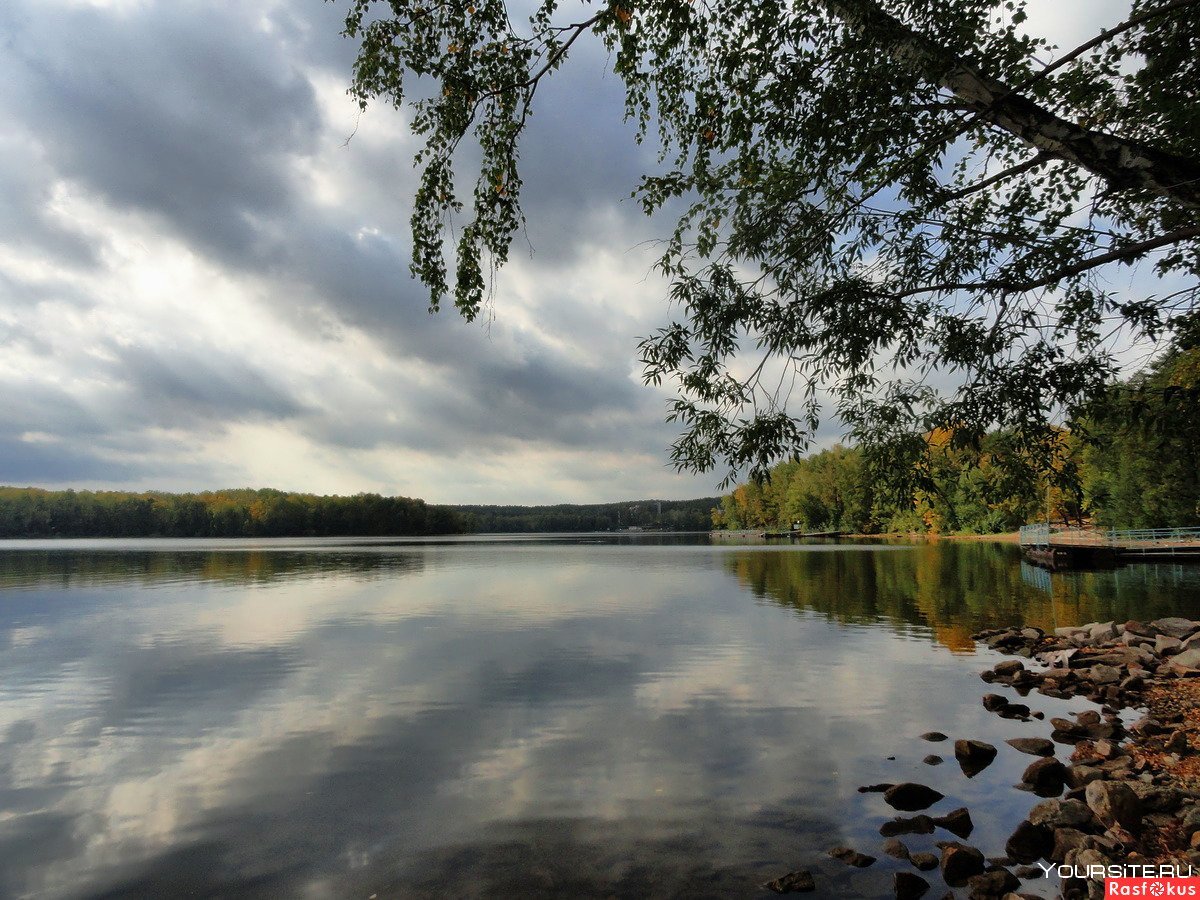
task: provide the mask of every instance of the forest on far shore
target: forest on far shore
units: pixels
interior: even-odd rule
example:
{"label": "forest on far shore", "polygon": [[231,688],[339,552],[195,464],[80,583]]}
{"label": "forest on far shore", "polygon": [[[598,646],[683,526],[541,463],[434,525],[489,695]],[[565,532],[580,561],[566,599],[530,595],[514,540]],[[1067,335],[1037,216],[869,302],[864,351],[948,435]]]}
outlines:
{"label": "forest on far shore", "polygon": [[1014,452],[1011,435],[999,430],[988,435],[977,448],[955,449],[946,430],[930,432],[930,476],[927,487],[900,501],[882,495],[859,449],[839,446],[773,467],[769,481],[739,485],[713,513],[716,528],[788,529],[794,523],[803,531],[836,530],[853,533],[1003,533],[1050,515],[1053,522],[1119,528],[1200,527],[1200,318],[1193,316],[1164,352],[1143,371],[1111,387],[1104,402],[1078,432],[1062,431],[1062,465],[1070,468],[1072,477],[1048,486],[1046,479],[1014,478],[1005,456]]}
{"label": "forest on far shore", "polygon": [[604,531],[630,527],[649,530],[708,530],[718,497],[681,501],[644,500],[592,505],[515,506],[456,506],[427,504],[424,500],[364,493],[350,496],[326,496],[265,489],[236,489],[193,493],[48,490],[37,488],[0,487],[0,538],[29,537],[184,537],[411,536],[484,532],[539,532]]}

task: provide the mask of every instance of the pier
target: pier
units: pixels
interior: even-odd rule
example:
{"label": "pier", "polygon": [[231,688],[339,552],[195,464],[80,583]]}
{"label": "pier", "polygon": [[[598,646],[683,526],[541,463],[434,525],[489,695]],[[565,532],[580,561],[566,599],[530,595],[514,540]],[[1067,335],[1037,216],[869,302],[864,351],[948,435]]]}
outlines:
{"label": "pier", "polygon": [[1189,559],[1200,562],[1200,528],[1120,530],[1058,527],[1040,523],[1021,527],[1019,540],[1023,555],[1032,563],[1050,569],[1093,568],[1109,568],[1138,559],[1172,559],[1183,562]]}

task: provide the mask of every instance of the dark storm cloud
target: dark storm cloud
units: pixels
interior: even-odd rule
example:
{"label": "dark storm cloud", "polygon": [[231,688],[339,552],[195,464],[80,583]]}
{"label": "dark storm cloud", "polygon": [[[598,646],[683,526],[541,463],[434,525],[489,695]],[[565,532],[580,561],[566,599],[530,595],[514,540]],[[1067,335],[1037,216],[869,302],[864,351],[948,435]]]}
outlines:
{"label": "dark storm cloud", "polygon": [[[0,184],[12,184],[12,201],[0,211],[0,235],[8,245],[34,242],[50,262],[85,268],[99,258],[95,242],[47,212],[56,185],[65,183],[119,212],[149,217],[162,232],[228,274],[265,284],[254,296],[299,331],[336,344],[328,317],[365,331],[394,359],[422,368],[420,385],[378,371],[365,377],[396,413],[387,417],[363,398],[330,395],[302,404],[281,380],[269,378],[271,347],[262,361],[238,360],[219,347],[179,346],[169,333],[128,348],[96,335],[117,361],[106,363],[57,347],[58,377],[101,378],[109,393],[97,398],[110,428],[181,427],[219,429],[228,421],[287,421],[320,444],[356,448],[382,446],[448,452],[485,441],[513,448],[533,444],[582,450],[640,443],[662,420],[661,406],[630,377],[636,335],[651,330],[640,315],[623,314],[603,281],[567,287],[572,268],[590,262],[597,249],[620,255],[654,232],[632,203],[617,204],[654,160],[622,124],[621,82],[605,72],[603,51],[581,43],[572,64],[543,89],[522,149],[529,228],[513,245],[525,281],[501,271],[493,329],[463,322],[452,308],[430,317],[426,291],[408,276],[408,210],[414,182],[411,140],[391,138],[397,118],[381,104],[368,110],[347,147],[333,150],[355,130],[354,106],[346,102],[344,120],[327,121],[315,83],[348,83],[355,45],[340,37],[340,5],[138,4],[113,10],[23,2],[0,11],[0,29],[11,51],[0,63],[0,74],[11,87],[0,100],[15,137],[0,146]],[[0,313],[51,300],[87,305],[86,289],[49,290],[0,271]],[[19,423],[18,433],[42,429],[69,439],[91,425],[43,427],[41,414]],[[315,193],[311,172],[334,179],[335,199]],[[62,478],[64,466],[46,467],[45,480]],[[532,312],[532,325],[521,325],[514,309]],[[512,295],[519,282],[531,296]]]}

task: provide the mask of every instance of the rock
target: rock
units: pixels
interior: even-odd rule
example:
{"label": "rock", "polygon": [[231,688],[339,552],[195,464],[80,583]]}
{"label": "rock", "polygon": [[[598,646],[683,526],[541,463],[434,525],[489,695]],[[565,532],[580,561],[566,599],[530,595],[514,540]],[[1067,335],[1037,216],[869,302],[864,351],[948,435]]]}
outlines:
{"label": "rock", "polygon": [[779,894],[789,893],[810,892],[815,891],[815,882],[810,872],[806,870],[801,870],[789,873],[765,884],[765,888]]}
{"label": "rock", "polygon": [[933,766],[942,764],[944,761],[942,757],[935,754],[929,754],[923,758],[922,763]]}
{"label": "rock", "polygon": [[1046,825],[1033,823],[1026,820],[1021,822],[1006,843],[1005,847],[1007,855],[1018,862],[1030,864],[1048,856],[1053,848],[1053,831]]}
{"label": "rock", "polygon": [[1187,733],[1181,729],[1173,733],[1167,741],[1165,746],[1165,750],[1170,753],[1181,754],[1186,754],[1190,749]]}
{"label": "rock", "polygon": [[1020,880],[1006,868],[1000,867],[972,877],[968,880],[969,890],[968,897],[972,900],[992,900],[1003,897],[1006,893],[1020,887]]}
{"label": "rock", "polygon": [[926,880],[913,873],[901,870],[893,875],[893,890],[897,900],[919,900],[929,889],[930,885]]}
{"label": "rock", "polygon": [[977,849],[954,842],[949,842],[944,846],[940,863],[942,875],[947,884],[953,887],[965,885],[969,878],[984,871],[985,861],[983,854]]}
{"label": "rock", "polygon": [[1138,797],[1143,812],[1173,812],[1179,809],[1183,800],[1182,794],[1176,789],[1164,787],[1138,781],[1129,782],[1131,788]]}
{"label": "rock", "polygon": [[955,742],[954,748],[956,757],[964,774],[970,778],[987,768],[995,758],[997,754],[996,746],[977,740],[960,739]]}
{"label": "rock", "polygon": [[1000,710],[1007,706],[1009,702],[1004,696],[996,694],[988,694],[983,696],[982,701],[984,708],[990,711],[995,712]]}
{"label": "rock", "polygon": [[1094,767],[1082,765],[1075,765],[1067,768],[1066,778],[1067,784],[1072,788],[1081,788],[1093,781],[1103,779],[1105,774],[1102,770]]}
{"label": "rock", "polygon": [[1155,651],[1161,656],[1166,651],[1177,651],[1182,649],[1183,644],[1180,639],[1163,634],[1159,634],[1155,640]]}
{"label": "rock", "polygon": [[1085,732],[1085,726],[1077,722],[1067,719],[1058,717],[1054,717],[1049,721],[1056,731],[1083,736]]}
{"label": "rock", "polygon": [[1044,825],[1054,828],[1070,828],[1077,829],[1094,827],[1096,823],[1092,811],[1087,804],[1075,799],[1048,799],[1033,807],[1028,816],[1028,820],[1035,825]]}
{"label": "rock", "polygon": [[1060,793],[1065,783],[1066,775],[1066,769],[1061,762],[1052,757],[1040,759],[1032,763],[1025,771],[1022,776],[1022,782],[1028,785],[1037,793],[1044,796],[1051,796]]}
{"label": "rock", "polygon": [[1053,847],[1047,858],[1054,862],[1061,863],[1065,860],[1068,853],[1088,848],[1094,846],[1092,837],[1074,828],[1055,828],[1054,833],[1054,840]]}
{"label": "rock", "polygon": [[1186,638],[1200,626],[1199,624],[1190,620],[1178,617],[1168,617],[1155,620],[1149,624],[1161,633],[1180,639]]}
{"label": "rock", "polygon": [[1136,828],[1140,822],[1140,802],[1132,788],[1122,782],[1114,781],[1093,781],[1085,788],[1085,797],[1087,804],[1100,822],[1107,827],[1117,825],[1131,829]]}
{"label": "rock", "polygon": [[1024,669],[1024,664],[1019,660],[1007,660],[996,664],[992,670],[996,675],[1005,677],[1014,675],[1015,673]]}
{"label": "rock", "polygon": [[1093,666],[1089,671],[1091,679],[1097,684],[1114,684],[1120,681],[1122,677],[1122,673],[1117,667],[1101,664]]}
{"label": "rock", "polygon": [[1024,704],[1012,703],[1007,703],[1004,707],[995,711],[1000,717],[1008,719],[1019,719],[1026,720],[1031,716],[1031,711],[1030,707]]}
{"label": "rock", "polygon": [[941,817],[932,818],[934,824],[964,839],[968,838],[973,830],[974,826],[968,810],[964,807],[954,810]]}
{"label": "rock", "polygon": [[886,791],[893,787],[895,783],[880,783],[869,785],[861,786],[857,789],[859,793],[877,792],[881,793]]}
{"label": "rock", "polygon": [[848,847],[840,846],[829,851],[829,856],[851,866],[858,868],[866,868],[876,862],[876,857],[867,855]]}
{"label": "rock", "polygon": [[1015,875],[1024,880],[1029,880],[1044,877],[1044,871],[1040,868],[1036,866],[1022,866],[1013,870]]}
{"label": "rock", "polygon": [[943,799],[944,795],[933,789],[917,783],[906,782],[895,785],[884,792],[884,800],[894,808],[904,811],[914,811],[926,809]]}
{"label": "rock", "polygon": [[1107,739],[1101,739],[1094,744],[1094,752],[1103,759],[1111,759],[1118,755],[1119,750],[1117,746],[1111,741]]}
{"label": "rock", "polygon": [[932,819],[926,815],[919,815],[914,817],[898,817],[882,824],[878,832],[884,837],[891,837],[903,834],[932,834],[935,826]]}
{"label": "rock", "polygon": [[1170,658],[1170,664],[1172,668],[1181,669],[1194,669],[1200,667],[1200,648],[1190,648]]}
{"label": "rock", "polygon": [[1200,832],[1200,806],[1192,806],[1183,813],[1180,819],[1180,828],[1186,838],[1190,838]]}
{"label": "rock", "polygon": [[1046,738],[1030,737],[1009,739],[1006,743],[1021,752],[1045,757],[1054,756],[1054,743]]}
{"label": "rock", "polygon": [[923,740],[931,742],[941,742],[947,740],[947,735],[937,731],[931,731],[923,734],[919,737]]}
{"label": "rock", "polygon": [[929,871],[938,867],[939,862],[938,858],[935,854],[927,852],[919,852],[911,855],[910,860],[915,867],[922,871]]}
{"label": "rock", "polygon": [[903,861],[910,861],[910,853],[908,848],[903,842],[896,838],[889,838],[882,846],[883,852],[887,855]]}

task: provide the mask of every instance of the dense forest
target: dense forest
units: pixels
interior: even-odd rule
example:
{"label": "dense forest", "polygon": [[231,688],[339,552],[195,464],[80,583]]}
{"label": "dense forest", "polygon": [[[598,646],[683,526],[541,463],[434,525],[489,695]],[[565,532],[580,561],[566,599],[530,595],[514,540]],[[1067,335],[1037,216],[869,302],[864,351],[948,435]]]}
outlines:
{"label": "dense forest", "polygon": [[108,491],[50,491],[34,488],[0,487],[0,537],[133,537],[156,536],[181,537],[328,536],[426,535],[463,532],[467,526],[464,518],[450,507],[427,505],[423,500],[367,494],[348,496],[322,496],[265,489],[246,489],[180,494],[153,492],[135,493]]}
{"label": "dense forest", "polygon": [[374,536],[452,534],[470,532],[524,532],[604,531],[627,527],[670,530],[708,530],[718,497],[681,501],[646,500],[594,505],[516,506],[436,506],[419,499],[363,494],[351,496],[323,496],[266,489],[244,489],[194,493],[91,491],[51,491],[35,488],[0,487],[0,537],[147,537]]}
{"label": "dense forest", "polygon": [[471,530],[486,533],[600,531],[629,528],[681,531],[708,531],[712,525],[712,511],[720,501],[716,496],[698,499],[680,501],[658,500],[642,500],[590,505],[512,506],[458,506],[453,508],[466,517]]}
{"label": "dense forest", "polygon": [[861,451],[838,446],[807,457],[775,465],[767,482],[741,484],[714,509],[714,526],[721,528],[799,528],[806,531],[973,533],[1001,533],[1050,515],[1055,522],[1125,528],[1200,526],[1200,317],[1192,317],[1177,333],[1167,349],[1142,372],[1111,387],[1103,404],[1073,431],[1062,431],[1061,476],[1053,481],[1014,477],[1005,459],[1016,451],[1013,436],[997,430],[974,448],[956,448],[946,431],[929,432],[930,470],[924,487],[902,501],[882,495]]}

